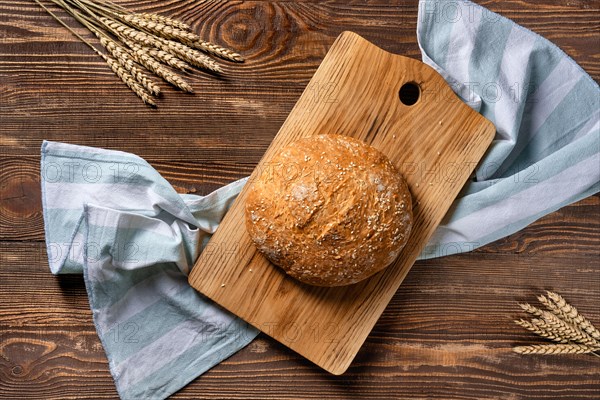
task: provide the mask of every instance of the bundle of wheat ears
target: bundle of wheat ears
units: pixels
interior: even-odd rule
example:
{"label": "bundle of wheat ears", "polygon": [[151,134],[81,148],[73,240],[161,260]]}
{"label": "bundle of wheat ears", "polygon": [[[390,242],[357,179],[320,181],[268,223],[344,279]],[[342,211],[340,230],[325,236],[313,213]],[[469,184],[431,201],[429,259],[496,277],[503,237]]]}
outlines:
{"label": "bundle of wheat ears", "polygon": [[192,88],[175,70],[188,71],[195,67],[203,69],[211,73],[220,73],[221,69],[217,62],[205,53],[231,61],[242,62],[243,58],[238,54],[228,49],[203,40],[190,30],[190,26],[181,21],[153,13],[133,13],[113,2],[102,0],[46,0],[63,9],[96,36],[106,52],[102,52],[95,46],[76,32],[54,13],[38,0],[33,0],[54,18],[105,60],[115,74],[148,105],[156,107],[155,99],[160,93],[160,87],[149,77],[150,73],[186,92],[193,92]]}
{"label": "bundle of wheat ears", "polygon": [[523,310],[535,317],[530,322],[523,319],[515,320],[516,324],[546,339],[556,342],[558,344],[519,346],[512,348],[516,352],[522,354],[542,354],[546,355],[559,354],[590,354],[600,357],[600,332],[589,320],[579,313],[577,309],[566,302],[564,298],[556,293],[548,291],[546,296],[542,295],[537,298],[548,310],[543,310],[526,303],[520,305]]}

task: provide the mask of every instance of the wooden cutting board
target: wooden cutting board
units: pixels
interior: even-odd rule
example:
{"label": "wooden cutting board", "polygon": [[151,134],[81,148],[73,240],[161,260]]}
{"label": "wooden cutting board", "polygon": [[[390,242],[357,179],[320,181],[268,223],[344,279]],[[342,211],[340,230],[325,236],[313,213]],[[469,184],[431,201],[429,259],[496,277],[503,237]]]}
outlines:
{"label": "wooden cutting board", "polygon": [[[346,370],[416,259],[491,142],[495,133],[494,125],[458,99],[440,75],[422,62],[386,52],[351,32],[344,32],[338,37],[239,196],[199,258],[189,278],[190,285],[238,316],[333,374],[341,374]],[[343,134],[366,141],[387,155],[407,179],[413,198],[415,219],[409,242],[396,261],[385,270],[358,284],[334,288],[312,287],[292,279],[258,253],[246,231],[244,221],[244,204],[249,187],[258,174],[268,172],[270,160],[281,148],[299,138],[321,133]]]}

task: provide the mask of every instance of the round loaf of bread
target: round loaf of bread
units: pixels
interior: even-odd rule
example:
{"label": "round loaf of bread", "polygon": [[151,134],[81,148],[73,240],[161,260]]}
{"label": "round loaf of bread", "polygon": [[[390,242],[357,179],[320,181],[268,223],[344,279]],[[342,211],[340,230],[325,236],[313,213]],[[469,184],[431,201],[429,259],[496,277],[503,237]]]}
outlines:
{"label": "round loaf of bread", "polygon": [[249,234],[259,251],[288,274],[305,283],[321,286],[340,286],[356,283],[378,272],[394,261],[406,243],[412,227],[412,209],[411,196],[405,180],[386,156],[373,147],[361,141],[341,135],[316,135],[298,140],[285,148],[269,162],[265,164],[249,190],[245,206],[246,226]]}

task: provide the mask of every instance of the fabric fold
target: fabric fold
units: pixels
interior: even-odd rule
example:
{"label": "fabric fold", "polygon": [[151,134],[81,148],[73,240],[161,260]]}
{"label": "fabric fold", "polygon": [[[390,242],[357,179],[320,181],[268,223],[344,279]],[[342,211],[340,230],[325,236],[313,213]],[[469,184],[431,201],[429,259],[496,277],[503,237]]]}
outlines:
{"label": "fabric fold", "polygon": [[420,259],[437,257],[472,250],[516,232],[543,216],[598,192],[600,179],[600,90],[597,83],[558,47],[542,37],[489,10],[470,1],[420,0],[417,33],[423,61],[439,72],[462,100],[495,124],[497,131],[495,139],[477,168],[473,179],[467,183],[421,255]]}
{"label": "fabric fold", "polygon": [[204,197],[177,194],[170,184],[143,159],[128,153],[44,141],[41,160],[43,204],[49,262],[52,273],[83,273],[95,326],[107,356],[119,395],[124,399],[161,399],[167,397],[213,366],[245,346],[258,334],[257,330],[204,297],[188,285],[187,276],[200,253],[245,182],[241,179]]}

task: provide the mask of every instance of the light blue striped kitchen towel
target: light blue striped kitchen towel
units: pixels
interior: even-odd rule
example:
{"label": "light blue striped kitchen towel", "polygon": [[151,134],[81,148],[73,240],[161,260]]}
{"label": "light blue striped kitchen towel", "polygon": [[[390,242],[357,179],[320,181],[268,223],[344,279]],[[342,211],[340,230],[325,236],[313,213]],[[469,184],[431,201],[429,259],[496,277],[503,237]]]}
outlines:
{"label": "light blue striped kitchen towel", "polygon": [[429,258],[468,251],[514,233],[547,214],[600,191],[600,89],[590,76],[558,47],[542,37],[489,10],[469,1],[457,0],[420,0],[417,33],[423,61],[438,71],[464,101],[495,124],[497,131],[495,139],[471,180],[464,188],[420,257]]}
{"label": "light blue striped kitchen towel", "polygon": [[144,160],[132,154],[53,142],[43,142],[41,163],[43,208],[49,266],[53,273],[83,273],[96,329],[106,353],[119,395],[124,399],[164,399],[213,366],[245,346],[257,335],[258,331],[211,302],[188,285],[187,276],[196,259],[246,180],[237,181],[204,197],[178,194],[166,180]]}
{"label": "light blue striped kitchen towel", "polygon": [[[190,289],[185,276],[246,180],[237,181],[205,197],[178,194],[146,161],[132,154],[44,141],[42,148],[42,176],[43,204],[49,262],[53,273],[83,273],[97,331],[102,341],[119,394],[124,399],[163,399],[250,342],[258,332]],[[518,231],[541,216],[599,191],[600,187],[599,86],[567,55],[543,38],[471,2],[422,0],[419,4],[418,38],[424,61],[441,73],[462,99],[493,122],[497,128],[496,137],[484,159],[419,258],[430,258],[468,251]]]}

